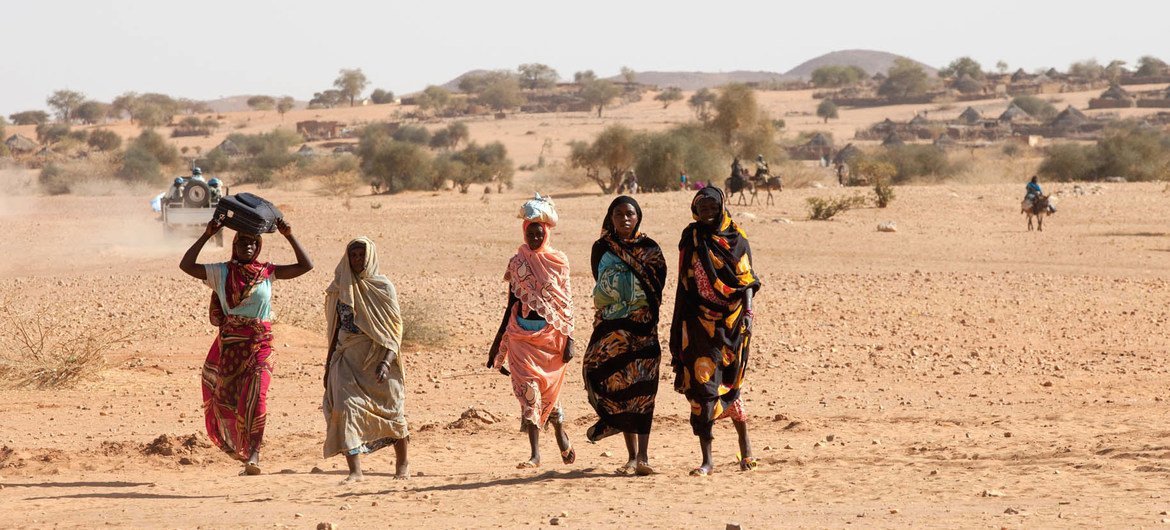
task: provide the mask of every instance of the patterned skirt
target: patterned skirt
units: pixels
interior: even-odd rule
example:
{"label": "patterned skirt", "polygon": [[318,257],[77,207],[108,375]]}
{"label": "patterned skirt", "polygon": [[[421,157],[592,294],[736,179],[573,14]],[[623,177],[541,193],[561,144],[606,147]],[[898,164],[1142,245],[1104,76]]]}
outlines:
{"label": "patterned skirt", "polygon": [[633,312],[629,318],[610,320],[595,318],[595,327],[583,360],[583,376],[589,400],[598,415],[598,420],[587,432],[588,440],[595,441],[619,433],[650,434],[658,385],[661,351],[656,327],[652,321],[649,308],[642,308]]}
{"label": "patterned skirt", "polygon": [[210,439],[215,445],[238,460],[246,461],[262,442],[266,419],[266,397],[271,378],[271,324],[257,319],[229,315],[220,328],[219,334],[210,349],[202,371],[202,391],[207,432]]}

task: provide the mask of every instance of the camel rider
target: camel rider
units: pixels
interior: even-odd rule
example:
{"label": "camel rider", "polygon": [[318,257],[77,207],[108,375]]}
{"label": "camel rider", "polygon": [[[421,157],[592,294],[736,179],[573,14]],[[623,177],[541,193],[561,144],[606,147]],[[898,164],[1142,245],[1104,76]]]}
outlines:
{"label": "camel rider", "polygon": [[[1044,194],[1038,182],[1038,176],[1033,175],[1026,186],[1026,192],[1025,201],[1034,202],[1039,197],[1043,196]],[[1050,213],[1055,213],[1055,209],[1050,201],[1048,208]]]}
{"label": "camel rider", "polygon": [[758,154],[756,161],[756,167],[757,167],[755,175],[756,178],[766,177],[769,173],[769,168],[767,163],[764,158],[763,154]]}

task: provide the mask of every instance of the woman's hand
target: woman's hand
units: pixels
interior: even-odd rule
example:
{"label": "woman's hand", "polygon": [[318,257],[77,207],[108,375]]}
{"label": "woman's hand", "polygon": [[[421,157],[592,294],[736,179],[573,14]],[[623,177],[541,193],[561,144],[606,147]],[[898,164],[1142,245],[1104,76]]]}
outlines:
{"label": "woman's hand", "polygon": [[209,238],[213,236],[222,228],[223,224],[221,220],[217,217],[214,217],[207,223],[204,235]]}
{"label": "woman's hand", "polygon": [[573,358],[573,352],[574,342],[572,337],[568,337],[566,341],[566,345],[563,354],[563,361],[566,363],[570,362]]}
{"label": "woman's hand", "polygon": [[283,236],[288,237],[292,236],[292,227],[283,217],[276,220],[276,226],[278,230]]}
{"label": "woman's hand", "polygon": [[375,372],[378,382],[381,383],[385,382],[390,376],[391,363],[395,361],[396,355],[394,352],[389,352],[384,360],[381,361],[377,367]]}

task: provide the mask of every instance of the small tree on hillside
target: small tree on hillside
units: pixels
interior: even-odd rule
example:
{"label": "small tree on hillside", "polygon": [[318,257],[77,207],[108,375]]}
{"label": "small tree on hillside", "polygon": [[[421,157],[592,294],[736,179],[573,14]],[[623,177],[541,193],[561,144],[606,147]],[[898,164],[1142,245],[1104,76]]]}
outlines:
{"label": "small tree on hillside", "polygon": [[712,106],[718,96],[714,92],[707,88],[701,88],[690,97],[688,103],[700,121],[705,123],[708,122],[711,116]]}
{"label": "small tree on hillside", "polygon": [[103,129],[98,129],[91,132],[87,141],[89,146],[102,151],[109,152],[115,151],[121,146],[122,138],[117,134],[111,131]]}
{"label": "small tree on hillside", "polygon": [[824,120],[827,125],[829,119],[838,119],[838,107],[831,99],[824,99],[818,106],[816,110],[816,115]]}
{"label": "small tree on hillside", "polygon": [[91,125],[100,123],[105,120],[109,113],[110,109],[110,105],[101,102],[90,100],[79,105],[75,111],[75,117],[84,123]]}
{"label": "small tree on hillside", "polygon": [[569,142],[570,152],[568,159],[571,167],[585,170],[588,178],[598,184],[603,193],[613,193],[620,185],[627,172],[636,163],[635,150],[636,134],[630,129],[622,125],[610,125],[599,134],[592,144],[582,141]]}
{"label": "small tree on hillside", "polygon": [[133,120],[134,109],[136,105],[138,94],[134,92],[125,92],[117,97],[111,102],[110,115],[117,119],[123,116],[129,117]]}
{"label": "small tree on hillside", "polygon": [[391,91],[380,88],[377,88],[371,94],[370,99],[373,104],[389,104],[395,102],[395,94]]}
{"label": "small tree on hillside", "polygon": [[593,70],[587,70],[583,71],[579,71],[574,73],[574,83],[578,84],[582,84],[591,81],[597,80],[597,77]]}
{"label": "small tree on hillside", "polygon": [[49,120],[49,116],[47,112],[36,110],[17,112],[8,116],[14,125],[38,125],[46,122]]}
{"label": "small tree on hillside", "polygon": [[519,81],[522,88],[531,90],[552,88],[557,83],[559,76],[556,70],[547,65],[538,63],[528,63],[518,66]]}
{"label": "small tree on hillside", "polygon": [[434,110],[441,113],[449,104],[451,100],[451,93],[447,90],[441,87],[434,85],[430,85],[414,99],[421,110]]}
{"label": "small tree on hillside", "polygon": [[930,87],[927,74],[917,63],[905,58],[896,58],[894,64],[888,71],[887,78],[879,87],[878,91],[879,95],[890,97],[911,97],[924,95]]}
{"label": "small tree on hillside", "polygon": [[668,87],[659,93],[655,98],[655,100],[663,102],[663,109],[667,108],[674,102],[682,100],[684,97],[681,89],[677,87]]}
{"label": "small tree on hillside", "polygon": [[854,85],[859,83],[869,76],[864,69],[853,65],[828,65],[815,69],[810,76],[811,83],[820,88],[835,88]]}
{"label": "small tree on hillside", "polygon": [[284,115],[295,107],[295,100],[290,96],[283,96],[276,104],[276,110],[280,115],[283,122]]}
{"label": "small tree on hillside", "polygon": [[1161,76],[1170,73],[1170,66],[1165,62],[1160,59],[1149,55],[1140,58],[1137,63],[1138,67],[1134,75],[1145,77],[1152,76]]}
{"label": "small tree on hillside", "polygon": [[615,98],[621,94],[621,89],[610,81],[595,79],[583,83],[580,93],[581,98],[593,108],[597,108],[597,116],[601,117],[603,108],[611,103]]}
{"label": "small tree on hillside", "polygon": [[341,69],[338,76],[334,81],[334,85],[345,99],[348,99],[351,107],[355,105],[355,101],[370,83],[367,78],[360,68],[355,69]]}
{"label": "small tree on hillside", "polygon": [[276,101],[273,97],[265,95],[250,96],[246,101],[248,107],[254,110],[265,111],[272,110],[276,105]]}
{"label": "small tree on hillside", "polygon": [[505,77],[498,77],[489,81],[478,95],[478,100],[498,112],[509,110],[520,106],[525,102],[525,98],[521,91],[520,85],[516,77],[510,75]]}
{"label": "small tree on hillside", "polygon": [[620,73],[625,82],[631,84],[635,82],[636,78],[636,71],[631,68],[626,66],[621,66]]}
{"label": "small tree on hillside", "polygon": [[309,108],[315,109],[318,108],[333,108],[341,104],[345,99],[341,91],[334,89],[329,89],[324,91],[315,93],[309,102]]}
{"label": "small tree on hillside", "polygon": [[1105,77],[1105,68],[1095,59],[1088,59],[1081,61],[1075,62],[1071,64],[1068,70],[1068,76],[1075,78],[1090,81],[1094,81]]}
{"label": "small tree on hillside", "polygon": [[958,78],[965,76],[978,80],[985,76],[980,63],[969,57],[964,56],[954,60],[945,67],[937,72],[940,78]]}
{"label": "small tree on hillside", "polygon": [[87,100],[85,95],[79,92],[68,90],[58,90],[48,97],[46,101],[49,106],[54,109],[59,120],[66,123],[72,123],[76,109]]}
{"label": "small tree on hillside", "polygon": [[996,69],[1001,75],[1006,73],[1008,71],[1009,67],[1008,63],[1003,60],[999,60],[996,64]]}

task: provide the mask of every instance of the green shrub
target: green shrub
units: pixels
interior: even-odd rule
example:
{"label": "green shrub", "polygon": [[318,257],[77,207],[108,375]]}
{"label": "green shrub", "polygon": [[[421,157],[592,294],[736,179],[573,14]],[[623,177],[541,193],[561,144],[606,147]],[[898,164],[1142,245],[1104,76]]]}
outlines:
{"label": "green shrub", "polygon": [[171,166],[180,162],[180,155],[177,148],[152,129],[146,129],[136,138],[132,142],[132,147],[137,147],[144,150],[156,159],[158,163],[164,166]]}
{"label": "green shrub", "polygon": [[864,196],[857,195],[846,197],[847,196],[826,197],[810,197],[806,199],[809,206],[809,218],[812,220],[827,220],[844,211],[866,205],[867,200]]}
{"label": "green shrub", "polygon": [[401,142],[406,142],[421,145],[429,145],[431,138],[431,134],[429,130],[422,126],[404,125],[395,130],[391,136],[395,140]]}
{"label": "green shrub", "polygon": [[1061,181],[1082,180],[1094,180],[1112,176],[1121,176],[1132,181],[1164,180],[1170,173],[1170,134],[1126,123],[1111,129],[1094,145],[1064,144],[1053,145],[1049,148],[1037,173],[1049,180]]}
{"label": "green shrub", "polygon": [[692,178],[711,180],[724,173],[729,156],[715,134],[700,127],[683,125],[670,130],[656,133],[645,133],[637,140],[635,170],[638,177],[639,188],[648,191],[664,191],[676,189],[680,173],[684,172]]}
{"label": "green shrub", "polygon": [[1026,95],[1024,96],[1017,96],[1011,102],[1035,118],[1044,121],[1048,121],[1055,117],[1058,113],[1057,109],[1049,102],[1035,96]]}
{"label": "green shrub", "polygon": [[902,183],[914,178],[932,176],[938,178],[953,176],[962,169],[961,165],[952,162],[945,151],[932,145],[909,144],[884,148],[872,157],[875,161],[891,164],[897,170],[891,179],[891,183]]}
{"label": "green shrub", "polygon": [[134,143],[128,148],[123,157],[123,163],[116,175],[124,181],[137,182],[159,181],[163,175],[161,165],[158,159],[144,146]]}
{"label": "green shrub", "polygon": [[111,131],[103,129],[98,129],[91,132],[87,141],[89,146],[99,150],[107,152],[114,151],[120,148],[122,143],[122,138],[117,134]]}
{"label": "green shrub", "polygon": [[888,179],[876,179],[874,186],[875,200],[875,204],[880,208],[886,208],[895,198],[895,194],[893,186],[890,183]]}

